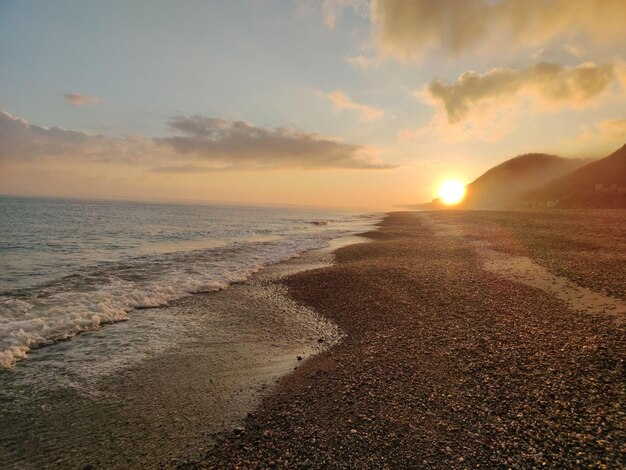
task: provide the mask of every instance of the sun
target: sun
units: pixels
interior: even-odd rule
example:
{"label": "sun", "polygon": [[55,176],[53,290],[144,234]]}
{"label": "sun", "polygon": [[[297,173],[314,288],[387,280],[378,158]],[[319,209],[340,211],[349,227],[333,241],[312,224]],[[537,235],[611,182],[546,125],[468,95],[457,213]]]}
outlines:
{"label": "sun", "polygon": [[450,179],[443,182],[439,189],[439,195],[440,199],[444,204],[448,205],[452,205],[457,204],[462,201],[465,195],[466,191],[465,185],[461,182],[457,180]]}

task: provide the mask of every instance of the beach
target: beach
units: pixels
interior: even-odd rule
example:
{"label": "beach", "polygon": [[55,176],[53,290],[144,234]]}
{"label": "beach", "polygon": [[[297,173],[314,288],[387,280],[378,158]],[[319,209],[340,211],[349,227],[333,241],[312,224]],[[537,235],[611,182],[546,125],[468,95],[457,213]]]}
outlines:
{"label": "beach", "polygon": [[286,378],[237,429],[217,435],[214,445],[199,459],[179,464],[181,468],[501,468],[618,468],[625,465],[623,444],[626,440],[624,373],[626,338],[624,333],[626,249],[625,222],[622,211],[575,211],[467,212],[392,212],[376,230],[365,234],[371,241],[341,248],[335,252],[336,264],[295,274],[283,280],[291,297],[335,323],[346,335],[343,341],[309,360]]}
{"label": "beach", "polygon": [[0,1],[0,119],[0,470],[427,469],[626,469],[626,0],[447,0],[255,0],[160,2]]}
{"label": "beach", "polygon": [[623,466],[626,434],[624,377],[626,298],[626,224],[621,211],[537,211],[449,211],[389,213],[374,229],[361,235],[335,238],[327,246],[267,267],[222,291],[192,294],[162,307],[131,312],[129,320],[31,351],[28,358],[0,376],[0,394],[4,427],[0,427],[0,459],[7,468],[467,468],[483,467],[612,468]]}

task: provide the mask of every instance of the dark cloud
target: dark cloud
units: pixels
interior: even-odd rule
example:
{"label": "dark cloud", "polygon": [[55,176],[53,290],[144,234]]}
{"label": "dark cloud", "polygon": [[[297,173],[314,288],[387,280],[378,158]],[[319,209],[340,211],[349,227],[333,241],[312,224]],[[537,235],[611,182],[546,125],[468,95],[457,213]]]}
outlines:
{"label": "dark cloud", "polygon": [[341,168],[372,169],[391,168],[391,166],[380,163],[374,158],[370,149],[360,145],[339,142],[323,136],[280,128],[269,129],[257,127],[242,121],[230,121],[199,116],[173,118],[170,122],[171,127],[182,134],[155,140],[161,144],[170,147],[180,154],[192,156],[201,160],[243,168]]}

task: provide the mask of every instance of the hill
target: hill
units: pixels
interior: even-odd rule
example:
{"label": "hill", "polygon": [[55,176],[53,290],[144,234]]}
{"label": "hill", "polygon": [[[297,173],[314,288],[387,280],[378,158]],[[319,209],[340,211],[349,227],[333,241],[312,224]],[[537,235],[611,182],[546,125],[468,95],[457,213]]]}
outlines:
{"label": "hill", "polygon": [[467,186],[467,193],[463,202],[458,205],[451,207],[445,206],[436,198],[430,203],[412,206],[413,209],[432,210],[449,208],[460,209],[497,209],[519,204],[530,191],[542,187],[547,183],[587,164],[591,160],[569,159],[557,156],[539,153],[532,153],[518,156],[504,162],[490,169]]}
{"label": "hill", "polygon": [[589,160],[569,159],[557,156],[538,153],[532,153],[518,156],[492,168],[467,186],[467,194],[465,199],[459,207],[470,209],[484,209],[501,208],[515,204],[522,200],[529,191],[543,186],[549,182],[589,163]]}
{"label": "hill", "polygon": [[619,149],[607,157],[593,162],[558,178],[535,190],[529,192],[525,198],[525,206],[541,206],[565,208],[626,208],[626,144]]}

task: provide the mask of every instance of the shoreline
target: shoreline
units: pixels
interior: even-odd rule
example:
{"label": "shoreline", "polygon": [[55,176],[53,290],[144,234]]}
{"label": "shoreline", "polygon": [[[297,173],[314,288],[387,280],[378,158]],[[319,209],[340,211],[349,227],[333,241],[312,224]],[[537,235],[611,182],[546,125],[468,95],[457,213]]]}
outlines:
{"label": "shoreline", "polygon": [[[325,467],[352,468],[467,468],[488,466],[569,468],[583,466],[617,468],[625,463],[623,444],[626,434],[623,410],[625,402],[623,371],[626,347],[625,331],[612,317],[601,312],[576,311],[549,292],[487,270],[471,241],[492,239],[495,249],[521,250],[543,264],[566,250],[577,254],[581,242],[595,233],[580,232],[571,237],[555,223],[552,234],[532,231],[533,213],[515,214],[505,224],[500,213],[405,213],[391,213],[376,231],[367,233],[370,243],[347,246],[335,252],[337,261],[333,266],[296,274],[284,280],[293,299],[315,310],[338,325],[348,336],[339,344],[309,360],[293,374],[284,377],[275,393],[265,398],[258,409],[249,416],[241,433],[222,433],[203,458],[180,468],[321,468]],[[600,279],[595,285],[618,292],[623,269],[619,263],[612,268],[618,281]],[[617,246],[599,242],[598,250],[610,250],[617,260],[626,255],[626,242],[622,235]],[[563,272],[570,280],[583,275],[588,266],[569,263],[564,257]],[[432,229],[432,225],[457,224],[466,230],[452,236]],[[544,243],[542,257],[531,255],[536,239]],[[586,226],[584,218],[595,216],[581,214],[581,228]],[[623,297],[613,297],[623,306]],[[494,226],[508,229],[494,232]],[[522,241],[521,232],[531,238]]]}
{"label": "shoreline", "polygon": [[[10,468],[235,468],[411,467],[464,468],[479,466],[615,467],[626,463],[620,445],[626,438],[626,424],[619,412],[625,405],[623,373],[626,345],[625,330],[600,308],[595,312],[577,311],[553,293],[523,281],[528,274],[488,268],[495,252],[501,266],[523,258],[560,275],[569,286],[582,276],[596,295],[618,293],[612,299],[622,306],[626,300],[620,280],[626,275],[626,240],[619,235],[624,227],[605,214],[605,233],[592,252],[611,248],[616,267],[588,257],[579,247],[596,238],[583,216],[577,223],[578,231],[556,224],[551,234],[536,225],[537,213],[473,212],[421,213],[391,213],[366,234],[335,238],[328,247],[270,266],[224,291],[194,295],[165,307],[141,311],[140,316],[174,314],[183,320],[201,312],[212,312],[191,334],[191,340],[85,384],[90,391],[68,388],[41,394],[7,414],[5,433],[0,433],[0,459]],[[74,338],[81,343],[104,335],[105,329]],[[132,321],[119,324],[120,337]],[[200,331],[215,333],[211,338],[201,338]],[[612,280],[596,273],[614,272]],[[583,276],[590,265],[595,275]]]}
{"label": "shoreline", "polygon": [[[166,306],[189,294],[221,290],[234,283],[243,281],[263,268],[327,245],[332,238],[364,230],[379,218],[379,213],[301,212],[287,209],[227,208],[214,206],[180,207],[121,205],[107,204],[43,202],[10,200],[0,209],[14,216],[22,212],[23,217],[7,220],[4,260],[5,268],[0,274],[0,369],[10,369],[33,349],[60,341],[84,331],[95,331],[103,326],[124,321],[142,310]],[[88,207],[90,234],[88,240],[81,240],[82,219],[78,215]],[[42,224],[31,234],[27,221],[41,220]],[[147,223],[136,225],[131,222],[140,219]]]}
{"label": "shoreline", "polygon": [[[287,297],[281,278],[304,270],[324,267],[332,263],[334,249],[362,239],[353,234],[332,239],[327,247],[308,251],[297,257],[266,267],[243,282],[232,284],[222,291],[191,295],[163,307],[143,310],[131,316],[130,320],[74,337],[69,341],[34,350],[28,360],[0,377],[5,390],[0,396],[4,425],[0,435],[0,459],[7,468],[59,468],[91,466],[97,468],[171,467],[180,462],[198,457],[216,433],[236,427],[274,387],[279,378],[299,367],[311,356],[335,343],[342,336],[336,326]],[[164,321],[168,329],[160,331],[158,326],[153,334],[168,335],[176,344],[166,350],[148,351],[143,359],[124,362],[124,353],[116,352],[122,361],[99,373],[92,372],[81,350],[93,348],[95,344],[128,349],[129,354],[135,354],[132,343],[127,345],[128,329],[154,328]],[[43,368],[58,367],[59,361],[70,361],[66,368],[55,371],[55,383],[41,383]],[[176,325],[185,325],[179,332]]]}

